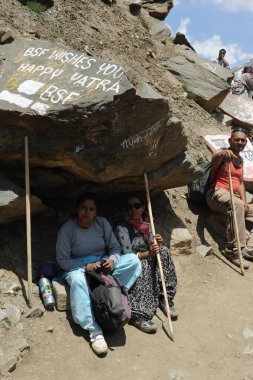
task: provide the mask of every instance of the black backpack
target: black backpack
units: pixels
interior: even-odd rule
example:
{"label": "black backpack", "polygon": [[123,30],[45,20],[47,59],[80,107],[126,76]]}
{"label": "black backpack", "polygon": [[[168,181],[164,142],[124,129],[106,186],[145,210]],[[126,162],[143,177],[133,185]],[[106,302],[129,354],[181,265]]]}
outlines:
{"label": "black backpack", "polygon": [[206,193],[209,188],[210,184],[210,177],[212,162],[208,161],[206,161],[199,165],[202,171],[202,175],[198,178],[188,185],[188,200],[201,204],[206,204]]}
{"label": "black backpack", "polygon": [[188,200],[189,200],[202,205],[206,205],[206,194],[208,190],[211,186],[216,180],[221,169],[224,164],[224,159],[217,168],[215,175],[211,183],[210,179],[212,163],[212,161],[206,161],[200,164],[199,167],[200,167],[202,171],[202,175],[198,178],[188,185]]}
{"label": "black backpack", "polygon": [[97,273],[94,271],[86,271],[85,273],[87,281],[95,319],[104,332],[112,332],[124,326],[129,320],[131,316],[131,308],[129,303],[127,290],[115,275],[101,273]]}

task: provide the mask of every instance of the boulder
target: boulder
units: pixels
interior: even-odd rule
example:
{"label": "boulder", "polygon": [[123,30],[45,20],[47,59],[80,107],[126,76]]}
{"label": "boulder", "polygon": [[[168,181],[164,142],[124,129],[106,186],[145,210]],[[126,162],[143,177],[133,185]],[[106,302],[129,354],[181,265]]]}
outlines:
{"label": "boulder", "polygon": [[130,12],[134,14],[138,14],[140,11],[142,7],[142,0],[132,0],[131,2],[130,0],[129,6]]}
{"label": "boulder", "polygon": [[178,79],[184,84],[189,95],[195,99],[203,108],[209,112],[213,112],[222,102],[224,100],[230,89],[228,82],[232,80],[233,74],[230,70],[226,69],[215,63],[200,57],[190,49],[182,46],[177,47],[179,55],[172,57],[168,62],[168,68],[170,72],[178,76]]}
{"label": "boulder", "polygon": [[251,129],[253,126],[253,100],[245,96],[241,96],[235,95],[230,92],[225,98],[219,107],[224,113],[230,116],[233,120],[233,124],[240,126],[244,128]]}
{"label": "boulder", "polygon": [[151,16],[160,20],[164,20],[172,8],[173,6],[173,1],[171,0],[143,0],[142,3],[143,8],[147,10]]}
{"label": "boulder", "polygon": [[[26,208],[25,191],[21,188],[5,178],[0,174],[0,224],[6,224],[18,219],[25,217],[26,212]],[[30,199],[31,213],[34,214],[38,213],[44,210],[45,208],[42,203],[40,199],[32,195],[31,195]]]}
{"label": "boulder", "polygon": [[173,41],[175,45],[184,45],[188,47],[195,52],[195,50],[191,44],[189,42],[186,37],[183,33],[177,32],[175,37]]}
{"label": "boulder", "polygon": [[155,19],[156,18],[151,17],[147,11],[143,10],[142,13],[142,17],[144,17],[149,26],[149,32],[153,39],[163,42],[164,41],[171,36],[171,31],[169,27],[164,23],[159,20]]}
{"label": "boulder", "polygon": [[[196,176],[194,169],[195,163],[185,154],[187,143],[184,127],[180,120],[169,119],[169,108],[168,101],[132,72],[116,63],[104,61],[73,50],[65,46],[46,41],[22,37],[17,39],[11,44],[2,46],[2,76],[0,80],[0,106],[1,118],[0,141],[0,161],[4,162],[6,173],[11,166],[12,179],[24,185],[24,179],[19,176],[24,166],[23,147],[24,135],[28,136],[29,142],[31,186],[34,194],[55,196],[60,197],[75,196],[83,190],[123,191],[143,189],[143,171],[149,172],[151,188],[157,190],[187,184]],[[176,140],[176,144],[168,144]]]}

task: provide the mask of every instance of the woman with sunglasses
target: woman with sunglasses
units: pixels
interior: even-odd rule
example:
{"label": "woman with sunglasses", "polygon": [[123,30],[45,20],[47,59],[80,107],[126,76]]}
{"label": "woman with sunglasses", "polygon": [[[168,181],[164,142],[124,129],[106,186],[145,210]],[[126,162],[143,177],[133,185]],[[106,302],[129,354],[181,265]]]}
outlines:
{"label": "woman with sunglasses", "polygon": [[142,273],[138,280],[130,291],[129,296],[132,309],[132,315],[130,323],[145,332],[152,333],[156,332],[157,326],[152,320],[158,306],[166,314],[166,308],[160,281],[159,270],[156,257],[157,253],[160,252],[170,309],[171,319],[176,320],[178,315],[174,308],[174,304],[173,300],[176,293],[176,289],[177,281],[174,264],[168,248],[162,245],[162,239],[160,235],[155,235],[156,243],[154,243],[150,225],[149,217],[145,212],[145,206],[141,197],[136,194],[128,196],[125,209],[125,218],[116,225],[116,235],[120,243],[123,254],[126,254],[134,252],[141,261],[142,267]]}

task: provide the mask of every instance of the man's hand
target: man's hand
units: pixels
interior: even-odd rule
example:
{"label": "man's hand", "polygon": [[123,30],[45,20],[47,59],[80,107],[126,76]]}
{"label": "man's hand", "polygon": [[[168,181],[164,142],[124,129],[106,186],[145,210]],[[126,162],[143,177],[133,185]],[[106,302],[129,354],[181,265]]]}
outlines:
{"label": "man's hand", "polygon": [[234,159],[238,159],[236,155],[234,154],[232,150],[228,149],[224,150],[222,150],[220,156],[225,158],[226,161],[230,162],[234,160]]}
{"label": "man's hand", "polygon": [[249,210],[249,205],[245,202],[244,201],[244,206],[245,214],[247,214]]}

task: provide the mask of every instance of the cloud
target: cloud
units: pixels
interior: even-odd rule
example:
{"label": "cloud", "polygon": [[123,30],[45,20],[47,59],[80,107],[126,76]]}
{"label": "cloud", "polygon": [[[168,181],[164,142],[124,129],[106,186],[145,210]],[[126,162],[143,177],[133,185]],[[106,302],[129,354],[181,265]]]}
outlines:
{"label": "cloud", "polygon": [[248,11],[253,12],[253,1],[251,0],[194,0],[191,2],[198,3],[206,3],[210,5],[213,4],[218,5],[229,11],[235,12],[240,11]]}
{"label": "cloud", "polygon": [[181,19],[180,20],[180,24],[178,28],[178,32],[182,33],[186,35],[187,33],[188,26],[190,23],[190,18],[183,18]]}
{"label": "cloud", "polygon": [[194,47],[197,53],[202,56],[211,59],[217,57],[218,52],[221,48],[225,48],[227,52],[226,57],[231,66],[235,65],[239,65],[245,63],[253,57],[253,53],[247,53],[236,43],[231,42],[227,44],[223,43],[220,35],[214,35],[210,38],[202,41],[191,41],[191,43]]}

